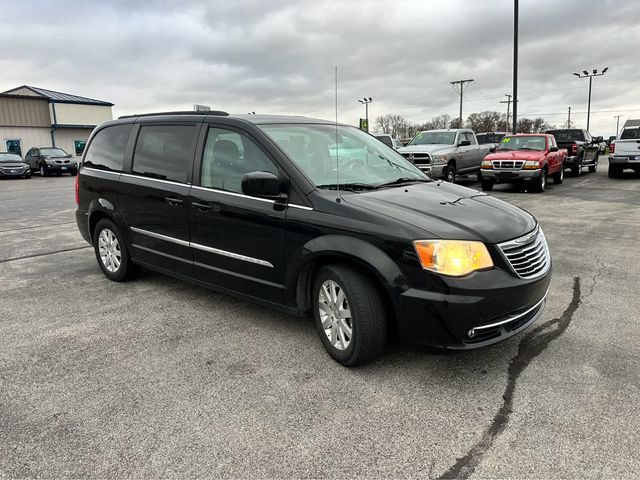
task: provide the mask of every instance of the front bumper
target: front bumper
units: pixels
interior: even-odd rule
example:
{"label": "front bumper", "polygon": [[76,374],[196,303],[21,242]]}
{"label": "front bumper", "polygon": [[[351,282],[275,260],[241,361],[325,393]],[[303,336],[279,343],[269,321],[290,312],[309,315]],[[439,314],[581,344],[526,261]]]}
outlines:
{"label": "front bumper", "polygon": [[77,163],[73,163],[65,164],[44,164],[46,174],[47,173],[66,173],[77,172],[78,168]]}
{"label": "front bumper", "polygon": [[485,169],[480,169],[482,179],[490,179],[499,182],[507,183],[512,182],[529,181],[537,179],[540,175],[540,169],[532,170],[507,170]]}
{"label": "front bumper", "polygon": [[26,176],[30,176],[31,172],[29,166],[23,167],[0,167],[0,177],[10,178],[14,178]]}
{"label": "front bumper", "polygon": [[416,165],[420,170],[426,173],[433,178],[444,178],[444,167],[447,165],[441,164],[437,164],[435,165],[431,164],[429,165]]}
{"label": "front bumper", "polygon": [[543,312],[552,272],[551,268],[541,277],[530,280],[521,279],[500,268],[474,273],[461,279],[443,279],[447,285],[444,293],[411,288],[401,294],[398,309],[398,327],[402,340],[408,343],[451,349],[467,349],[478,348],[502,341],[520,332],[535,322]]}

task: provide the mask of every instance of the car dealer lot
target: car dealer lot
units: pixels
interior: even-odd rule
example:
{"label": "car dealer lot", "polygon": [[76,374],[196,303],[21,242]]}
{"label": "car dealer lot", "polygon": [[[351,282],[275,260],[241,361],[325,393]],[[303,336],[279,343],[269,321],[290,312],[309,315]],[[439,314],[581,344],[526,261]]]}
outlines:
{"label": "car dealer lot", "polygon": [[[640,264],[637,254],[640,237],[640,176],[626,171],[623,179],[607,179],[605,158],[597,173],[567,178],[542,194],[520,194],[514,185],[497,185],[491,194],[529,210],[542,223],[553,257],[554,269],[548,305],[542,317],[526,332],[486,349],[451,354],[407,348],[392,343],[380,361],[350,370],[334,362],[324,351],[311,320],[299,319],[147,271],[129,283],[110,283],[99,270],[92,251],[81,238],[74,221],[73,176],[0,181],[0,476],[81,476],[352,477],[637,477],[640,473],[640,331],[638,327]],[[480,190],[476,180],[459,179],[461,184]]]}

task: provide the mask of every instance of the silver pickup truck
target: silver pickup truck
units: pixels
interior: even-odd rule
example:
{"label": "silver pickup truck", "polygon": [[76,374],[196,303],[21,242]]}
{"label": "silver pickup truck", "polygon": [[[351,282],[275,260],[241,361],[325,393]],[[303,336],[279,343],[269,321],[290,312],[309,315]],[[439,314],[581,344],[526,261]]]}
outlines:
{"label": "silver pickup truck", "polygon": [[490,145],[479,145],[473,131],[468,129],[448,129],[446,130],[432,130],[419,132],[407,146],[399,149],[397,151],[427,174],[434,178],[443,178],[449,182],[455,182],[456,174],[466,174],[479,172],[483,158],[490,153]]}

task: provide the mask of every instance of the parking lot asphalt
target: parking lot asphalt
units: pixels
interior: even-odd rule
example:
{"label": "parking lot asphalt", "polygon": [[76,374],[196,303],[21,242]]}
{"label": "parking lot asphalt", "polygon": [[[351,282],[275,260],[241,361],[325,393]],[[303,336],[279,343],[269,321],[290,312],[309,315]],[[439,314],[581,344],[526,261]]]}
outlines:
{"label": "parking lot asphalt", "polygon": [[[544,194],[519,193],[513,186],[497,186],[491,194],[527,209],[540,220],[553,254],[554,271],[547,309],[528,331],[487,349],[446,354],[391,344],[379,362],[349,370],[332,361],[324,351],[311,321],[293,317],[147,271],[131,282],[119,284],[108,281],[99,270],[92,250],[82,241],[74,221],[73,177],[54,177],[0,182],[0,477],[279,477],[636,478],[640,475],[640,259],[640,176],[626,173],[624,179],[607,179],[605,159],[598,173],[566,178],[563,186],[550,185]],[[479,189],[477,182],[462,180],[461,184]]]}

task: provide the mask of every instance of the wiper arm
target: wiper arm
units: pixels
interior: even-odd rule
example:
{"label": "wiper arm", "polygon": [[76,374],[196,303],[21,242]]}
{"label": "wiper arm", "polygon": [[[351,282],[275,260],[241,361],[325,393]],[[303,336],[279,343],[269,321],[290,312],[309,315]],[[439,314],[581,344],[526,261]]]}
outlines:
{"label": "wiper arm", "polygon": [[387,182],[382,183],[375,185],[378,187],[392,186],[397,185],[401,185],[410,183],[423,182],[428,183],[433,181],[431,179],[423,178],[414,178],[403,177]]}
{"label": "wiper arm", "polygon": [[335,190],[340,189],[357,191],[358,190],[373,190],[379,187],[376,185],[352,182],[348,183],[333,184],[329,184],[317,185],[316,188]]}

